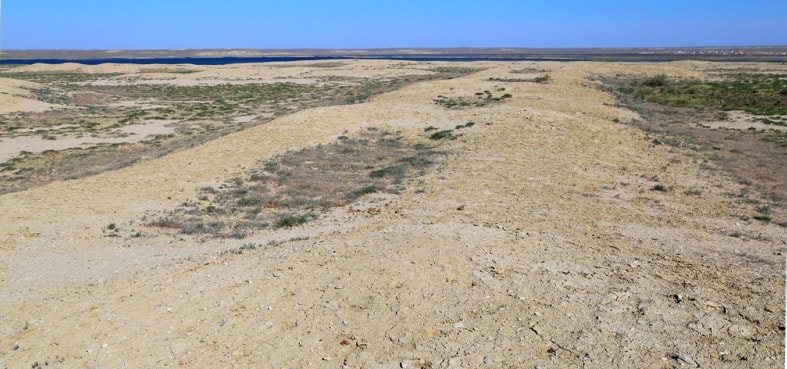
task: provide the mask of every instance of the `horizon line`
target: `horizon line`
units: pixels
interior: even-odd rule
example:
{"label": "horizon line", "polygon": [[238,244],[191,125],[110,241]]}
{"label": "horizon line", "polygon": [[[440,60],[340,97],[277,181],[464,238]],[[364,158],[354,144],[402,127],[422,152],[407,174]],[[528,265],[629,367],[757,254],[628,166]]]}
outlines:
{"label": "horizon line", "polygon": [[582,46],[560,47],[532,47],[510,46],[470,46],[448,47],[352,47],[348,48],[338,47],[333,48],[323,47],[310,48],[306,47],[286,48],[265,48],[243,47],[237,48],[225,47],[211,48],[213,47],[201,48],[131,48],[127,49],[119,48],[32,48],[28,49],[24,48],[0,49],[0,52],[7,51],[125,51],[199,51],[204,50],[223,51],[307,51],[320,50],[333,51],[342,50],[353,51],[376,50],[452,50],[465,49],[498,50],[510,49],[515,50],[559,50],[602,49],[622,50],[631,49],[687,49],[734,48],[787,48],[787,43],[777,45],[705,45],[683,46]]}

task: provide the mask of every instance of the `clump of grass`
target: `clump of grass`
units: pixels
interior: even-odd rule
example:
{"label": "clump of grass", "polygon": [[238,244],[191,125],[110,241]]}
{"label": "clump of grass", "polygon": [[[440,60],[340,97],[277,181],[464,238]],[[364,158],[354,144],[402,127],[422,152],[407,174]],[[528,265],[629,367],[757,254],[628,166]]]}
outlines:
{"label": "clump of grass", "polygon": [[441,130],[430,135],[428,139],[435,140],[450,139],[454,139],[457,137],[453,134],[453,130]]}
{"label": "clump of grass", "polygon": [[660,87],[667,86],[669,83],[669,78],[664,74],[660,74],[646,79],[642,81],[642,85],[650,87]]}
{"label": "clump of grass", "polygon": [[[490,78],[492,77],[488,78],[488,81],[497,82],[528,82],[532,81],[530,79],[514,78]],[[477,96],[481,93],[476,93]]]}
{"label": "clump of grass", "polygon": [[256,243],[250,242],[246,243],[245,243],[238,248],[224,251],[222,254],[234,254],[239,255],[243,254],[244,251],[252,251],[257,249],[260,245]]}
{"label": "clump of grass", "polygon": [[425,132],[428,132],[433,130],[437,130],[437,128],[433,126],[429,126],[424,129]]}
{"label": "clump of grass", "polygon": [[665,192],[669,191],[669,188],[665,185],[658,183],[651,187],[651,190],[656,191]]}
{"label": "clump of grass", "polygon": [[433,101],[437,104],[449,109],[453,108],[457,108],[468,107],[473,106],[473,103],[465,99],[459,98],[451,98],[440,95]]}
{"label": "clump of grass", "polygon": [[545,75],[539,76],[532,79],[531,81],[535,83],[543,84],[547,84],[551,82],[552,81],[552,77],[550,75],[546,74]]}
{"label": "clump of grass", "polygon": [[375,185],[369,185],[371,186],[367,186],[355,191],[353,191],[348,195],[348,199],[353,200],[366,195],[383,191],[383,189]]}
{"label": "clump of grass", "polygon": [[369,173],[370,178],[382,178],[388,176],[401,176],[405,170],[403,166],[399,165],[393,165],[382,168],[374,170]]}
{"label": "clump of grass", "polygon": [[[440,95],[433,101],[437,104],[449,109],[458,108],[481,107],[494,102],[500,102],[513,96],[509,93],[507,93],[500,96],[495,96],[490,90],[485,90],[482,92],[475,92],[475,99],[467,97],[449,97]],[[498,91],[504,91],[506,88],[499,88]]]}
{"label": "clump of grass", "polygon": [[759,206],[756,210],[758,213],[752,216],[753,219],[764,222],[769,222],[773,219],[770,215],[771,209],[770,205],[761,205],[763,206]]}
{"label": "clump of grass", "polygon": [[275,223],[275,228],[290,228],[296,226],[302,225],[306,223],[310,220],[316,218],[317,216],[311,213],[307,214],[297,215],[286,215],[279,218]]}
{"label": "clump of grass", "polygon": [[119,233],[120,229],[116,224],[117,223],[109,223],[102,231],[106,237],[119,237]]}

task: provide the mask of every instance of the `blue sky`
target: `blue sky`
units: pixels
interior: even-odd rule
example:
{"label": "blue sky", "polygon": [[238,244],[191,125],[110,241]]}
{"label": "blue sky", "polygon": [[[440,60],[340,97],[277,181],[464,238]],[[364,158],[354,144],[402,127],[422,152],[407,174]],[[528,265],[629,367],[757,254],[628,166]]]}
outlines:
{"label": "blue sky", "polygon": [[585,47],[787,45],[787,0],[663,0],[659,1],[615,0],[582,1],[544,0],[299,0],[277,1],[227,0],[1,0],[0,40],[2,49],[155,49],[178,48],[360,48],[383,47]]}

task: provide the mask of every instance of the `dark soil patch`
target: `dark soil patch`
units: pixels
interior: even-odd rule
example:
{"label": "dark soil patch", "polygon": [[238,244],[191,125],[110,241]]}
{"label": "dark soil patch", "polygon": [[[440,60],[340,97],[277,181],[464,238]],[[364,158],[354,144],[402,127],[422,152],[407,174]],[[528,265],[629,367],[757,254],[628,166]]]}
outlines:
{"label": "dark soil patch", "polygon": [[216,188],[202,188],[197,201],[187,201],[176,209],[149,224],[153,226],[174,229],[183,234],[198,234],[217,237],[230,237],[241,238],[257,229],[291,227],[303,224],[317,217],[320,211],[334,207],[343,206],[369,194],[380,192],[397,193],[405,189],[406,179],[424,174],[427,168],[431,166],[437,152],[430,146],[407,141],[399,135],[375,130],[370,130],[355,138],[342,137],[334,143],[286,153],[263,163],[243,177],[233,179]]}

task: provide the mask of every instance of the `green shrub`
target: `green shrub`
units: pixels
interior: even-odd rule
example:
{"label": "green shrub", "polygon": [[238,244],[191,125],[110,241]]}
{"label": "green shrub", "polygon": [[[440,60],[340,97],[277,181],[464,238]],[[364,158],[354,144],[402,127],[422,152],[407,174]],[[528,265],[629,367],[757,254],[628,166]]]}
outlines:
{"label": "green shrub", "polygon": [[653,77],[645,79],[642,83],[644,85],[650,87],[661,87],[666,86],[669,82],[669,80],[667,76],[663,74],[660,74]]}
{"label": "green shrub", "polygon": [[436,132],[429,136],[429,139],[433,140],[437,140],[446,139],[446,138],[450,139],[454,138],[454,134],[453,136],[452,130],[442,130],[437,132]]}
{"label": "green shrub", "polygon": [[302,225],[306,223],[310,220],[317,217],[310,213],[311,214],[295,215],[290,215],[284,216],[278,219],[275,223],[276,228],[290,228],[296,226]]}

